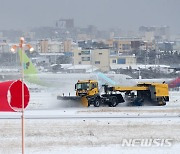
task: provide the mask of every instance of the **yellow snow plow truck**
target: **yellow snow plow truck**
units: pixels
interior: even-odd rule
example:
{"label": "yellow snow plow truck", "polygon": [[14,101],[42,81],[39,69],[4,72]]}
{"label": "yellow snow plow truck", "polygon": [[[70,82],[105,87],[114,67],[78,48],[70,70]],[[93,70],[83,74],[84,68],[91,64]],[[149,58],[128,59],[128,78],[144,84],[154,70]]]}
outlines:
{"label": "yellow snow plow truck", "polygon": [[[147,103],[151,105],[166,105],[166,102],[169,101],[169,97],[168,84],[162,83],[149,83],[151,82],[143,83],[139,83],[135,86],[114,86],[102,85],[102,88],[99,89],[97,80],[84,80],[80,81],[80,80],[75,84],[76,96],[78,98],[80,98],[83,105],[86,106],[95,105],[93,106],[98,107],[102,104],[106,104],[110,106],[110,107],[114,107],[118,105],[120,103],[126,102],[130,105],[140,106],[144,104],[145,103]],[[103,89],[103,93],[99,91]]]}

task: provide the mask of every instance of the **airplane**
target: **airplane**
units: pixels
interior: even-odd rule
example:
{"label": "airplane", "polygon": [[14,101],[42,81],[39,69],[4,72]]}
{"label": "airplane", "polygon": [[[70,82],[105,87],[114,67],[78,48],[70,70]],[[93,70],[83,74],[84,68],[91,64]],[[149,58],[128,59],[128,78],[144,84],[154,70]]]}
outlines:
{"label": "airplane", "polygon": [[[79,80],[91,79],[100,80],[105,83],[105,82],[110,84],[113,85],[117,84],[117,82],[123,84],[124,84],[124,82],[127,78],[131,78],[131,77],[126,75],[120,74],[104,74],[100,72],[86,73],[60,73],[42,72],[38,72],[36,68],[33,64],[30,59],[26,54],[27,53],[22,53],[23,57],[21,57],[21,52],[20,50],[18,51],[20,58],[21,63],[23,59],[24,72],[25,76],[25,81],[43,86],[52,87],[57,87],[61,86],[62,87],[70,85],[70,81],[72,84],[72,82],[76,83]],[[129,84],[129,83],[130,82],[126,83]],[[120,79],[122,80],[119,80]]]}

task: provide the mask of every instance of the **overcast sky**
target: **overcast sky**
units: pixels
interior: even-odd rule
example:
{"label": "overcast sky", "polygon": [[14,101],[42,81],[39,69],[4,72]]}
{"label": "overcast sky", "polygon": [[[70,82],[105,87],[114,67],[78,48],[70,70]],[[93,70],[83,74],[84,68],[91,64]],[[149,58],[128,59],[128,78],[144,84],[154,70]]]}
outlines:
{"label": "overcast sky", "polygon": [[180,33],[180,0],[0,0],[0,29],[22,29],[34,27],[45,26],[53,26],[56,20],[60,18],[74,18],[75,26],[85,27],[88,25],[96,25],[100,29],[106,29],[112,27],[118,27],[124,30],[137,30],[139,26],[143,25],[148,26],[154,26],[169,25],[172,32]]}

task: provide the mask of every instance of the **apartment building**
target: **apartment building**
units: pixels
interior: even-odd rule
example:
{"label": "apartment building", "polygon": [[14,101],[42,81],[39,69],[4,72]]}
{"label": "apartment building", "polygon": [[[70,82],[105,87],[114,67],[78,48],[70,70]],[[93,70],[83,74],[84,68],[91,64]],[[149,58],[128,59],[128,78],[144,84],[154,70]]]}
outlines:
{"label": "apartment building", "polygon": [[110,65],[135,65],[136,63],[136,59],[135,55],[114,55],[112,56],[111,54],[110,59]]}
{"label": "apartment building", "polygon": [[43,53],[47,53],[48,51],[48,45],[49,41],[47,40],[40,40],[38,44],[38,48],[37,46],[38,52]]}
{"label": "apartment building", "polygon": [[57,53],[58,52],[59,53],[63,53],[64,51],[64,46],[63,42],[51,41],[48,45],[48,52]]}
{"label": "apartment building", "polygon": [[75,48],[77,49],[73,50],[74,54],[74,65],[91,65],[95,66],[101,70],[102,72],[106,72],[109,71],[110,67],[109,66],[109,49],[95,49],[91,50],[89,49],[83,50],[80,48]]}
{"label": "apartment building", "polygon": [[165,25],[166,26],[143,26],[139,27],[139,33],[142,37],[146,37],[143,39],[146,41],[150,41],[154,40],[159,41],[165,41],[169,40],[170,36],[170,27]]}
{"label": "apartment building", "polygon": [[141,40],[141,38],[137,38],[131,37],[133,38],[129,37],[116,37],[112,39],[106,41],[106,43],[109,47],[110,48],[115,50],[121,53],[125,53],[129,52],[133,49],[132,42],[134,46],[134,42],[140,42]]}
{"label": "apartment building", "polygon": [[103,72],[108,72],[110,69],[110,64],[109,66],[110,62],[109,53],[110,53],[109,49],[94,49],[96,50],[91,50],[93,51],[92,53],[93,61],[92,59],[92,64],[99,68],[101,68],[99,69]]}
{"label": "apartment building", "polygon": [[63,29],[70,29],[74,28],[74,19],[60,19],[56,21],[56,28]]}
{"label": "apartment building", "polygon": [[40,40],[39,42],[35,44],[36,43],[33,43],[33,47],[35,47],[35,50],[40,53],[60,53],[64,52],[64,46],[63,42],[54,41],[46,40]]}

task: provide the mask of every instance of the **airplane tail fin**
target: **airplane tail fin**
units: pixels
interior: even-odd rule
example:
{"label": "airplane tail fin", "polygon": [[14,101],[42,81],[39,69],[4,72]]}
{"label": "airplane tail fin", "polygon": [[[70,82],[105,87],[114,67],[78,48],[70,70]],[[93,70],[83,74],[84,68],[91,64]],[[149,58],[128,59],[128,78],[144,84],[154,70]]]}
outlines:
{"label": "airplane tail fin", "polygon": [[32,83],[40,85],[44,85],[37,75],[38,71],[37,70],[29,58],[24,51],[21,55],[21,50],[18,51],[18,52],[20,59],[21,65],[23,62],[24,69],[24,73],[25,81],[29,81],[27,82]]}
{"label": "airplane tail fin", "polygon": [[18,52],[20,59],[21,65],[23,62],[24,70],[24,74],[26,75],[33,74],[37,74],[38,72],[34,65],[32,63],[28,56],[27,57],[26,53],[23,52],[21,56],[21,50],[18,51]]}

